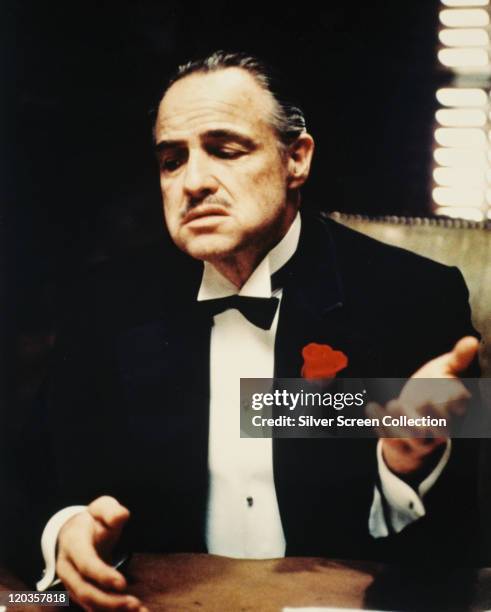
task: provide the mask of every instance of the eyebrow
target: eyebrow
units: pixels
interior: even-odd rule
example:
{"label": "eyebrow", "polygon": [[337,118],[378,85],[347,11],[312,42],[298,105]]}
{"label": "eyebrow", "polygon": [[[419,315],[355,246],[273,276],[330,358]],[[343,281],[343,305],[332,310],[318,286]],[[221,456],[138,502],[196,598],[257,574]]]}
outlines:
{"label": "eyebrow", "polygon": [[[200,139],[204,141],[215,140],[233,141],[249,149],[253,149],[257,148],[256,143],[250,138],[233,130],[223,129],[216,129],[204,133]],[[156,152],[161,152],[170,149],[183,147],[186,145],[186,141],[182,140],[162,140],[155,145]]]}
{"label": "eyebrow", "polygon": [[157,153],[169,149],[177,148],[185,146],[185,141],[181,140],[163,140],[161,141],[155,145],[155,150]]}
{"label": "eyebrow", "polygon": [[211,130],[204,135],[204,140],[212,139],[232,141],[242,145],[247,148],[252,149],[257,147],[256,143],[250,138],[240,133],[233,130],[221,129]]}

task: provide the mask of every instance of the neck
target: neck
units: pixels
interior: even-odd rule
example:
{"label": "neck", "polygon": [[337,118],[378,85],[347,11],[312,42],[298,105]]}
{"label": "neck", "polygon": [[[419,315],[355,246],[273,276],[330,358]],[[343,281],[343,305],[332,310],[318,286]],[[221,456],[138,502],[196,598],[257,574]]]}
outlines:
{"label": "neck", "polygon": [[254,258],[242,255],[232,256],[215,261],[209,261],[222,276],[226,278],[239,289],[246,283],[264,256],[259,254]]}
{"label": "neck", "polygon": [[264,237],[256,236],[254,242],[249,248],[229,256],[218,259],[212,259],[208,260],[220,274],[226,278],[239,289],[243,287],[259,264],[267,255],[284,237],[290,228],[297,213],[297,209],[290,209],[291,213],[284,221],[279,232],[274,236]]}

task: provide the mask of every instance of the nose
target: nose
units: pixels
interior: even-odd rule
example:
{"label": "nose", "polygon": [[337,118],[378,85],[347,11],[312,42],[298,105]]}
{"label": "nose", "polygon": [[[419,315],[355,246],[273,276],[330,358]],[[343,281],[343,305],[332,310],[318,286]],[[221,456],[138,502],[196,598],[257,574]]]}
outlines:
{"label": "nose", "polygon": [[199,151],[195,152],[191,151],[187,161],[184,176],[183,189],[188,198],[192,201],[200,201],[209,195],[214,194],[218,188],[218,183],[212,171],[212,165],[205,152]]}

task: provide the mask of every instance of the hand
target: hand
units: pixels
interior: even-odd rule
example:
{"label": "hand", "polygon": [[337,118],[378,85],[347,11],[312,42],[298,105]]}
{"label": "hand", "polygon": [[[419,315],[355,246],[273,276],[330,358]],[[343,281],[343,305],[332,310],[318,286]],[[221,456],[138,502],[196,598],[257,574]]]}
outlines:
{"label": "hand", "polygon": [[[406,383],[398,399],[390,402],[384,407],[374,403],[370,404],[367,411],[374,417],[381,419],[384,415],[405,415],[409,417],[428,416],[447,419],[453,415],[464,414],[470,394],[458,378],[458,374],[467,368],[475,356],[480,345],[476,338],[468,336],[458,341],[452,351],[436,358],[423,365]],[[399,475],[408,476],[431,471],[447,439],[439,430],[428,430],[429,437],[383,438],[383,457],[390,470]],[[413,379],[429,379],[436,378],[454,379],[444,385],[414,383]],[[393,428],[381,428],[381,434],[400,433]]]}
{"label": "hand", "polygon": [[122,529],[129,517],[129,511],[111,497],[104,496],[98,498],[89,505],[86,510],[74,516],[62,527],[58,539],[58,551],[56,567],[57,574],[67,588],[71,598],[86,610],[104,609],[111,610],[145,611],[140,601],[135,597],[124,594],[127,585],[123,575],[103,560],[111,551],[118,540]]}

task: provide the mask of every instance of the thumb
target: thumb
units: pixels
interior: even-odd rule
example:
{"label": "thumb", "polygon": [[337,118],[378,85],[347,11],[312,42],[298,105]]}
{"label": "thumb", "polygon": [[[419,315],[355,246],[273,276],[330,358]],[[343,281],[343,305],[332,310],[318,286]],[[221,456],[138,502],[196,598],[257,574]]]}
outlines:
{"label": "thumb", "polygon": [[127,508],[121,505],[115,498],[108,496],[102,496],[93,501],[87,508],[88,512],[108,529],[117,530],[122,528],[129,518],[130,514]]}
{"label": "thumb", "polygon": [[449,375],[453,375],[457,374],[465,370],[470,365],[478,350],[479,346],[479,342],[477,338],[471,336],[467,336],[460,339],[455,345],[451,352],[447,354],[447,362],[445,365]]}

